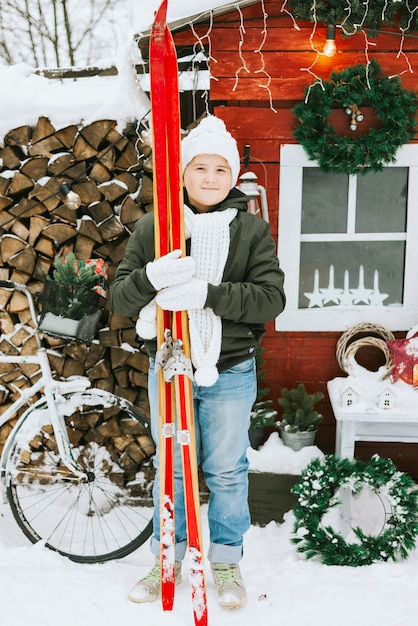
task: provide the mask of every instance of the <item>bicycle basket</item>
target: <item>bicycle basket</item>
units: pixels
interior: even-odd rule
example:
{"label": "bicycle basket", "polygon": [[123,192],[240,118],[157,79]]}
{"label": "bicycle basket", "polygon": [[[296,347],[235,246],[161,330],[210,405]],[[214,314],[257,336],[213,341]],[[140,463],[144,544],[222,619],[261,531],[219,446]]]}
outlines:
{"label": "bicycle basket", "polygon": [[41,331],[56,337],[74,340],[81,342],[89,343],[93,341],[97,326],[106,303],[105,291],[101,289],[100,293],[81,285],[66,284],[51,280],[46,282],[42,296],[42,310],[38,326]]}

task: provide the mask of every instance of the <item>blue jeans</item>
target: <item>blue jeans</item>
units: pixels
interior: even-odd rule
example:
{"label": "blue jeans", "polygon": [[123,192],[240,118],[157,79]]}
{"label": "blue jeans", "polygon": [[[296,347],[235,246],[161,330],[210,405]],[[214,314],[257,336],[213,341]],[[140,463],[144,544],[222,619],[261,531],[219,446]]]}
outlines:
{"label": "blue jeans", "polygon": [[[210,544],[208,557],[211,562],[236,563],[242,558],[243,536],[250,526],[250,517],[248,505],[248,462],[246,452],[249,445],[248,433],[251,410],[256,397],[256,374],[255,359],[251,358],[221,373],[217,381],[212,387],[199,387],[193,383],[193,391],[197,456],[209,491],[208,520],[210,536]],[[175,516],[175,559],[180,562],[184,557],[187,546],[187,538],[180,448],[175,442],[174,478]],[[148,392],[150,401],[152,434],[158,449],[158,376],[154,372],[154,362],[151,358],[148,385]],[[154,535],[151,541],[151,549],[154,554],[160,553],[160,520],[158,450],[154,460],[156,472],[153,496],[154,500]]]}

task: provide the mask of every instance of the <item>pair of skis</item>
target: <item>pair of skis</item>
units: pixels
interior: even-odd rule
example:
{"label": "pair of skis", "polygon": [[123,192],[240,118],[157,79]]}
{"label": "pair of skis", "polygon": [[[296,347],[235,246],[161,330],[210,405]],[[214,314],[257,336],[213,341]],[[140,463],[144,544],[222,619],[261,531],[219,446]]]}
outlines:
{"label": "pair of skis", "polygon": [[[207,609],[202,550],[197,462],[194,426],[192,382],[188,374],[190,360],[187,311],[172,312],[157,308],[157,340],[159,350],[157,356],[159,399],[159,434],[161,575],[162,605],[164,610],[173,610],[175,586],[174,467],[174,439],[177,435],[182,458],[184,489],[193,613],[196,626],[207,626]],[[155,15],[150,42],[150,65],[153,149],[155,247],[156,259],[175,249],[181,249],[185,255],[185,245],[181,165],[181,146],[177,55],[172,36],[166,24],[167,0],[163,0]]]}

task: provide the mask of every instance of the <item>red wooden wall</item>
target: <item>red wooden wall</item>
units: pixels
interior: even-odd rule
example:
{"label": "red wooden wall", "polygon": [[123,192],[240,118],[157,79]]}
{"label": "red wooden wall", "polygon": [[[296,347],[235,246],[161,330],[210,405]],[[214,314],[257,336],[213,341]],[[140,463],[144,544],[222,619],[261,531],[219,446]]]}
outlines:
{"label": "red wooden wall", "polygon": [[[337,53],[332,59],[317,55],[312,46],[322,50],[325,39],[326,24],[318,24],[313,36],[313,23],[298,21],[300,30],[296,30],[290,17],[281,11],[283,3],[276,0],[265,0],[264,5],[267,14],[265,42],[263,33],[264,23],[261,2],[257,2],[240,13],[236,10],[216,18],[208,37],[203,37],[208,31],[208,24],[195,28],[205,44],[210,41],[211,61],[211,79],[210,100],[214,113],[225,121],[228,128],[236,138],[242,155],[246,144],[250,145],[250,170],[255,172],[267,191],[270,221],[274,238],[277,242],[280,162],[280,144],[295,142],[292,133],[296,121],[291,110],[296,101],[303,100],[305,87],[314,81],[314,74],[327,80],[331,71],[367,61],[367,55],[378,60],[386,74],[399,74],[408,69],[408,62],[415,73],[405,72],[402,76],[403,86],[412,89],[418,88],[418,39],[404,39],[403,54],[399,54],[400,36],[386,33],[369,40],[362,33],[344,40],[337,29]],[[334,453],[335,423],[326,392],[326,382],[336,376],[344,376],[335,359],[335,347],[340,333],[294,332],[276,332],[271,322],[263,341],[265,368],[267,372],[264,383],[270,390],[270,397],[274,400],[278,399],[282,387],[293,387],[302,381],[309,391],[322,390],[326,397],[319,406],[326,418],[318,431],[317,444],[326,453]],[[417,448],[413,445],[361,443],[356,447],[356,456],[367,459],[375,452],[392,459],[404,471],[409,471],[414,477],[418,477]],[[358,360],[365,358],[369,367],[374,368],[382,364],[382,355],[372,349],[358,352]],[[347,117],[342,110],[334,113],[334,123],[340,132],[347,132]],[[176,44],[196,42],[195,35],[187,29],[175,35]],[[365,117],[369,124],[373,122],[373,111],[368,111]],[[368,128],[366,120],[361,130],[366,133]],[[301,68],[311,68],[311,74]],[[396,27],[386,31],[396,32]]]}

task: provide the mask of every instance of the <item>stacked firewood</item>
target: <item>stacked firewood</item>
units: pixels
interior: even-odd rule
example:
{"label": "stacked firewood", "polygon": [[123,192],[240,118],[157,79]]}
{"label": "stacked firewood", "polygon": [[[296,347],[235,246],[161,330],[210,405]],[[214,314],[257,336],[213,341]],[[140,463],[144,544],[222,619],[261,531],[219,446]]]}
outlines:
{"label": "stacked firewood", "polygon": [[[24,126],[8,131],[0,151],[0,279],[7,279],[26,284],[35,296],[42,293],[46,277],[52,275],[54,258],[57,254],[63,258],[72,252],[80,259],[103,258],[109,266],[109,282],[113,279],[118,264],[123,257],[127,241],[137,220],[152,209],[152,161],[150,145],[134,123],[119,131],[114,120],[100,120],[79,128],[75,124],[57,130],[46,117],[40,117],[35,127]],[[50,360],[58,376],[87,375],[95,386],[111,391],[132,401],[147,414],[146,375],[148,360],[135,340],[134,320],[121,317],[110,311],[109,302],[103,313],[95,341],[90,345],[65,342],[57,338],[45,337],[51,348]],[[26,299],[22,294],[0,288],[0,350],[6,354],[33,354],[37,349]],[[20,366],[0,364],[0,413],[4,410],[24,388],[31,385],[40,374],[33,365]],[[81,206],[76,211],[66,204],[66,188],[80,196]],[[11,427],[13,422],[0,432],[0,448]]]}

